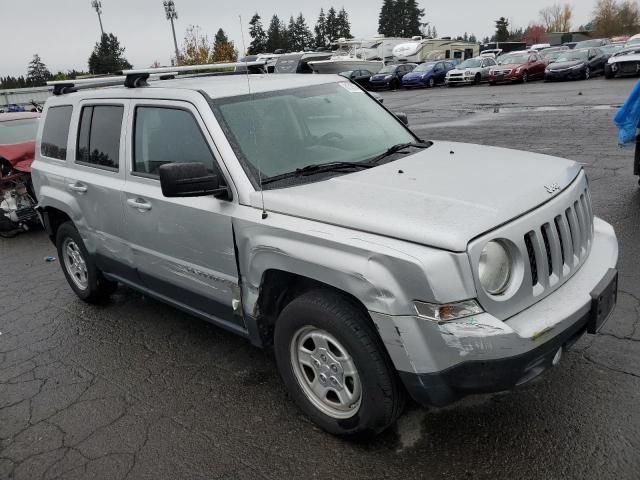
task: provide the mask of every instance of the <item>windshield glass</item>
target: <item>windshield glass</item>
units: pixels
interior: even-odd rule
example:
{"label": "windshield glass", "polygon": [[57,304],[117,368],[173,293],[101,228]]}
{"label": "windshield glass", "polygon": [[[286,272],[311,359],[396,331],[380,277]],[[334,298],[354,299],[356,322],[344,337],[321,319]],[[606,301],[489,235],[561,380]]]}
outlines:
{"label": "windshield glass", "polygon": [[563,62],[584,61],[588,60],[588,53],[586,50],[582,51],[574,51],[568,52],[564,52],[555,60],[559,63]]}
{"label": "windshield glass", "polygon": [[481,66],[482,59],[468,59],[461,64],[457,67],[458,69],[473,68],[477,68]]}
{"label": "windshield glass", "polygon": [[39,119],[37,118],[31,118],[29,119],[23,119],[0,122],[0,144],[16,144],[31,141],[35,142]]}
{"label": "windshield glass", "polygon": [[508,54],[499,58],[498,62],[500,65],[513,64],[523,64],[528,62],[529,58],[529,54]]}
{"label": "windshield glass", "polygon": [[565,52],[559,51],[555,51],[557,52],[552,52],[544,54],[544,58],[550,61],[556,61],[560,55],[561,55]]}
{"label": "windshield glass", "polygon": [[424,63],[426,64],[421,64],[416,67],[413,71],[416,72],[427,72],[432,70],[435,66],[435,64],[431,63]]}
{"label": "windshield glass", "polygon": [[598,47],[602,46],[603,42],[602,40],[588,40],[586,41],[578,42],[575,48],[587,48]]}
{"label": "windshield glass", "polygon": [[[245,171],[255,186],[259,185],[258,168],[263,179],[290,172],[303,167],[331,162],[363,162],[379,155],[395,144],[415,142],[416,138],[379,104],[351,83],[339,82],[300,88],[212,100],[213,109]],[[298,177],[296,183],[312,181],[315,177]],[[277,183],[268,186],[273,189]]]}
{"label": "windshield glass", "polygon": [[396,68],[396,66],[392,66],[387,66],[381,69],[378,73],[381,74],[390,73],[394,73]]}

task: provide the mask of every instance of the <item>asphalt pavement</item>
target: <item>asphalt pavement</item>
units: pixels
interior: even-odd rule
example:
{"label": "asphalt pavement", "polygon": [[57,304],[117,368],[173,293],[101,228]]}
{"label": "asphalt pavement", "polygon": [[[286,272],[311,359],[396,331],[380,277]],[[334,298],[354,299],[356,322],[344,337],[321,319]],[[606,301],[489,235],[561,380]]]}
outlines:
{"label": "asphalt pavement", "polygon": [[595,79],[581,82],[469,87],[383,93],[386,106],[407,113],[413,129],[423,138],[495,145],[570,158],[584,163],[590,182],[595,213],[614,225],[620,241],[620,295],[617,309],[600,336],[584,336],[556,367],[531,384],[512,392],[471,397],[444,409],[423,409],[411,405],[396,427],[369,443],[351,443],[328,435],[310,423],[287,397],[271,356],[228,333],[125,288],[120,288],[109,304],[97,307],[84,304],[69,289],[57,262],[47,263],[45,257],[56,254],[44,232],[33,232],[0,242],[0,479],[304,479],[308,478],[357,479],[479,478],[488,479],[640,479],[640,277],[640,187],[632,172],[632,150],[618,150],[612,117],[636,81]]}

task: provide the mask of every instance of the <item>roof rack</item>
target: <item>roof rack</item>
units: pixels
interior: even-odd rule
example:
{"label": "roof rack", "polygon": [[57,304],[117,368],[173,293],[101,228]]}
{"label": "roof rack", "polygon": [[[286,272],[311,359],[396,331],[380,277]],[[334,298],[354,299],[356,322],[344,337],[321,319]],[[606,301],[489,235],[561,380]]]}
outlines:
{"label": "roof rack", "polygon": [[220,63],[197,65],[125,70],[117,72],[115,76],[106,76],[75,80],[49,81],[46,85],[54,87],[53,94],[60,95],[75,92],[79,90],[90,89],[101,87],[116,86],[125,86],[128,88],[136,88],[148,85],[147,80],[163,80],[179,78],[178,74],[188,72],[203,72],[217,70],[225,70],[238,67],[244,67],[251,71],[259,72],[264,71],[267,61],[263,61]]}

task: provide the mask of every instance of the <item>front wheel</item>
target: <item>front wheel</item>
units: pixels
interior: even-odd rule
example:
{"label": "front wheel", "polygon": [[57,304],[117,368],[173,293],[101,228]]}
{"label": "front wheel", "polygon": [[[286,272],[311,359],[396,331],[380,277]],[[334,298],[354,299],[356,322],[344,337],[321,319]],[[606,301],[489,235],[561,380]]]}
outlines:
{"label": "front wheel", "polygon": [[529,78],[528,76],[528,72],[526,70],[522,75],[522,83],[527,83]]}
{"label": "front wheel", "polygon": [[335,291],[321,289],[308,292],[295,299],[284,308],[276,323],[274,342],[275,355],[279,371],[287,389],[299,408],[319,426],[332,434],[344,436],[370,437],[381,432],[393,424],[401,413],[405,402],[405,394],[394,368],[365,311],[348,298]]}
{"label": "front wheel", "polygon": [[480,85],[482,78],[480,73],[479,73],[475,75],[474,84],[476,85]]}
{"label": "front wheel", "polygon": [[590,67],[586,67],[584,74],[584,80],[589,80],[591,77],[591,72]]}
{"label": "front wheel", "polygon": [[400,82],[396,79],[394,79],[390,84],[391,91],[392,90],[398,90],[400,86]]}
{"label": "front wheel", "polygon": [[66,222],[59,227],[56,236],[56,245],[59,259],[65,276],[69,284],[79,298],[88,303],[97,303],[104,300],[117,289],[117,283],[105,279],[95,264],[94,260],[89,254],[78,231],[72,222]]}
{"label": "front wheel", "polygon": [[611,68],[611,66],[607,64],[604,68],[604,75],[606,79],[613,79],[615,75]]}
{"label": "front wheel", "polygon": [[433,77],[430,77],[427,84],[428,88],[433,88],[435,85],[435,81]]}

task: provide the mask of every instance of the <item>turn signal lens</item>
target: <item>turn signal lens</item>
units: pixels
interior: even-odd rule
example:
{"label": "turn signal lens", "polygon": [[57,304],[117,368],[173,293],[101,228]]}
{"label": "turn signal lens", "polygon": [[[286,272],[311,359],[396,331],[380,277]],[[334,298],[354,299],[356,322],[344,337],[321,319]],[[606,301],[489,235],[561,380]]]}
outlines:
{"label": "turn signal lens", "polygon": [[421,302],[414,302],[415,308],[418,316],[427,319],[438,322],[445,322],[483,313],[483,310],[474,299],[465,301],[447,304],[437,304]]}

